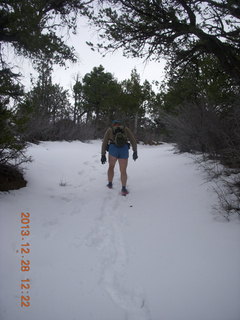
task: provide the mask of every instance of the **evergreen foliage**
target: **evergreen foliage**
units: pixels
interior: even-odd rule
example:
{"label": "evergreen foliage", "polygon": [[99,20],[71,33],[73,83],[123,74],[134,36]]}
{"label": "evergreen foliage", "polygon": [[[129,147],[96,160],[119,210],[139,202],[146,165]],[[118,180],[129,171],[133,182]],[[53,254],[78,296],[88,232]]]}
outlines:
{"label": "evergreen foliage", "polygon": [[[1,184],[6,190],[8,183],[8,173],[12,176],[16,171],[12,170],[8,167],[13,165],[17,166],[24,161],[29,161],[24,155],[24,150],[26,146],[26,142],[23,135],[18,130],[19,127],[23,128],[22,118],[16,118],[16,113],[13,108],[23,95],[23,90],[21,85],[18,81],[19,75],[14,72],[12,67],[9,63],[5,49],[8,47],[13,48],[16,55],[30,58],[35,61],[44,60],[48,60],[56,64],[64,65],[67,59],[72,61],[76,60],[73,48],[68,47],[64,42],[64,37],[55,31],[60,28],[74,32],[76,31],[76,19],[78,14],[86,14],[89,6],[92,1],[66,0],[30,0],[23,1],[17,0],[3,0],[0,5],[0,64],[1,68],[0,73],[0,123],[1,127],[0,140],[0,176]],[[9,184],[9,189],[13,188],[14,182],[13,178]],[[33,108],[28,102],[27,108]],[[19,187],[18,181],[16,184]]]}
{"label": "evergreen foliage", "polygon": [[95,25],[99,28],[100,36],[102,40],[98,47],[104,51],[115,50],[122,47],[126,56],[143,57],[158,60],[165,56],[176,67],[180,65],[185,67],[189,64],[199,59],[202,55],[206,53],[217,58],[220,66],[228,75],[238,83],[240,83],[240,63],[239,44],[240,30],[239,26],[240,12],[239,0],[225,1],[203,0],[167,0],[169,1],[153,0],[101,0],[102,6],[100,10],[96,13],[92,13],[90,17]]}
{"label": "evergreen foliage", "polygon": [[16,53],[19,55],[36,59],[51,59],[54,63],[65,64],[65,60],[76,60],[73,48],[69,48],[64,41],[64,36],[55,33],[60,28],[66,28],[70,31],[76,32],[76,20],[78,14],[85,14],[88,9],[88,5],[93,1],[65,0],[28,0],[24,1],[18,0],[5,0],[1,1],[0,12],[0,42],[3,44],[11,44],[14,48]]}
{"label": "evergreen foliage", "polygon": [[57,84],[53,84],[51,74],[52,70],[49,62],[44,62],[39,65],[39,76],[35,85],[30,92],[25,95],[25,99],[18,105],[17,117],[21,125],[19,129],[22,134],[27,141],[57,139],[57,133],[59,130],[59,122],[70,118],[71,106],[69,100],[69,93]]}
{"label": "evergreen foliage", "polygon": [[95,131],[94,136],[96,139],[99,135],[98,130],[102,129],[101,123],[104,123],[106,118],[108,119],[112,117],[115,113],[118,108],[119,99],[118,98],[120,94],[120,88],[118,83],[111,73],[105,72],[103,66],[100,65],[99,67],[94,67],[92,71],[84,76],[83,81],[83,93],[85,108],[87,115],[87,122],[91,121],[94,123]]}
{"label": "evergreen foliage", "polygon": [[161,106],[162,112],[158,115],[165,119],[165,123],[170,131],[174,141],[178,143],[180,150],[193,152],[198,151],[206,153],[212,158],[219,159],[226,164],[237,167],[240,167],[240,128],[238,124],[240,120],[239,115],[239,86],[228,76],[219,69],[217,60],[207,56],[203,59],[198,61],[198,65],[189,65],[183,74],[181,68],[173,71],[169,77],[165,91],[161,96]]}

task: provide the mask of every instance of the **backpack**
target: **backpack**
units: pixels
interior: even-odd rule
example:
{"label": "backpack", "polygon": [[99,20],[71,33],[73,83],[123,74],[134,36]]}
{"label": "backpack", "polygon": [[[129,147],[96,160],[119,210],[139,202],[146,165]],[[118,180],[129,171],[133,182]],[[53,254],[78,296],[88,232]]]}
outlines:
{"label": "backpack", "polygon": [[125,133],[124,127],[122,126],[117,126],[119,127],[114,127],[112,128],[113,132],[113,137],[114,137],[113,141],[114,143],[117,147],[121,147],[125,145],[128,142],[127,137]]}

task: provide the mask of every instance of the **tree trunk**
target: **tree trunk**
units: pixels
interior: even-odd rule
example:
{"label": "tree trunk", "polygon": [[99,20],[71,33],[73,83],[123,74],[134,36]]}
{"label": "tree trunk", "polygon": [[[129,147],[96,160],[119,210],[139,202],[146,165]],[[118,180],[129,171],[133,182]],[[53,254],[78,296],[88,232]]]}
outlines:
{"label": "tree trunk", "polygon": [[134,124],[134,134],[137,135],[138,125],[138,111],[135,115]]}

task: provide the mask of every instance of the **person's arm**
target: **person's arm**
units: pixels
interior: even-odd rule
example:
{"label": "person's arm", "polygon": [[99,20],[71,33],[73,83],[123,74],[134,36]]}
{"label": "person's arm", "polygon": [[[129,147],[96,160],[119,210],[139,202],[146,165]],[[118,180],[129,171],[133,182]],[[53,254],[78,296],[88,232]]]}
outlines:
{"label": "person's arm", "polygon": [[133,152],[137,152],[137,142],[132,132],[129,128],[125,128],[127,135],[127,136],[130,141],[133,151]]}
{"label": "person's arm", "polygon": [[110,134],[111,128],[108,128],[104,135],[104,136],[101,149],[101,154],[104,155],[105,155],[107,146],[108,144]]}

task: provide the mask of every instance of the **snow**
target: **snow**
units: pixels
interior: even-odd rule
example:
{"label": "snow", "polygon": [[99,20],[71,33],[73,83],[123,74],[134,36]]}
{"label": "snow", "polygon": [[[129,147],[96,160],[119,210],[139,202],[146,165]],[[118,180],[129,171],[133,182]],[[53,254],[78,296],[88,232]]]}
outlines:
{"label": "snow", "polygon": [[[119,193],[121,185],[118,166],[115,171],[114,188],[110,190],[106,188],[107,179],[106,174],[107,166],[100,163],[100,141],[92,141],[86,143],[76,142],[45,142],[38,145],[31,145],[28,150],[34,161],[28,164],[26,172],[27,187],[7,193],[0,193],[0,239],[1,243],[0,258],[0,320],[7,320],[164,320],[240,320],[240,224],[238,219],[227,222],[212,209],[217,203],[217,197],[212,188],[211,183],[204,180],[204,174],[187,154],[175,154],[171,144],[155,146],[139,145],[139,158],[135,163],[130,157],[128,169],[128,178],[129,195],[123,198]],[[21,221],[21,212],[30,214],[30,235],[22,239],[21,231],[25,225]],[[21,296],[30,297],[30,307],[21,307]],[[21,260],[29,260],[30,271],[21,271]],[[21,249],[26,242],[29,243],[30,253],[22,255]],[[22,280],[29,279],[30,286],[29,290],[21,289]]]}

